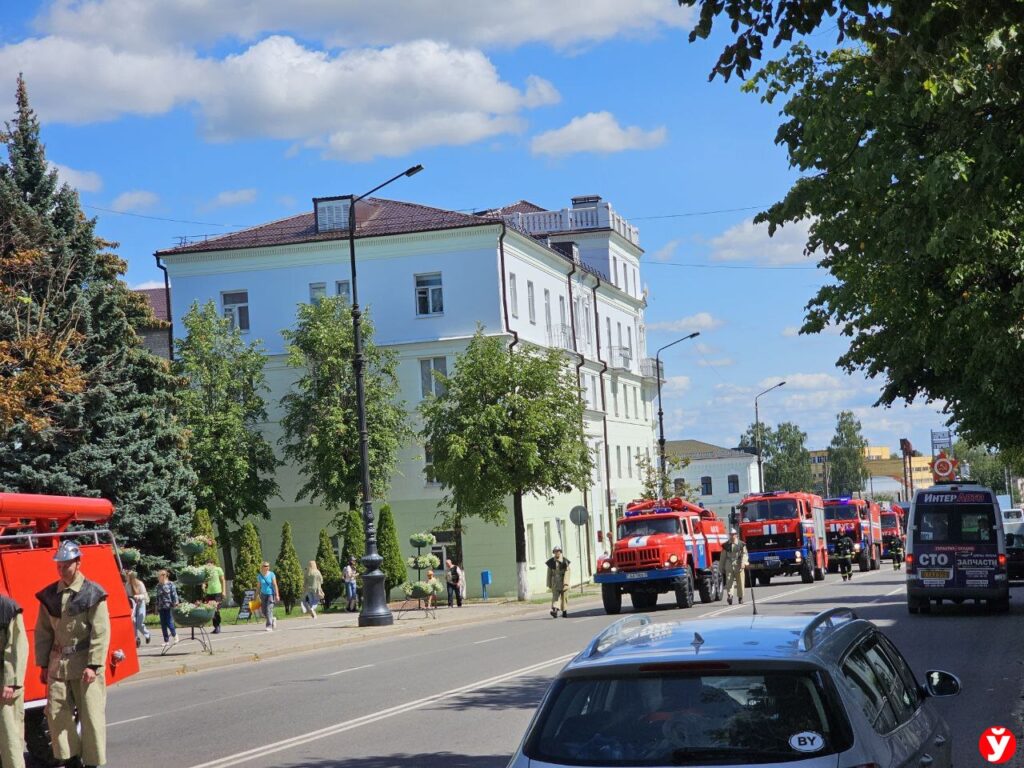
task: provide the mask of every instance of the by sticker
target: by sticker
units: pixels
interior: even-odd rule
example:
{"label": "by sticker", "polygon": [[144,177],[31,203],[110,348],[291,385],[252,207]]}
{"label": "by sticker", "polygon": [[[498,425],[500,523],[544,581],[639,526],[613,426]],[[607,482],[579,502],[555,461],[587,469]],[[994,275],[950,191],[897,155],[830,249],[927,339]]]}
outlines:
{"label": "by sticker", "polygon": [[820,751],[824,746],[824,740],[821,734],[811,731],[804,731],[791,736],[788,742],[791,748],[797,751],[807,753]]}

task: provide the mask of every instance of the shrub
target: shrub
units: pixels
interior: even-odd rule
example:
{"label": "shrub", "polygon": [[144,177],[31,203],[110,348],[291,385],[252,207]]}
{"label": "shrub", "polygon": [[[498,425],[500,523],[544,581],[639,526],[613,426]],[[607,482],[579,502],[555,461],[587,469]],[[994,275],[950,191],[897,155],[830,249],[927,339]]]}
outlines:
{"label": "shrub", "polygon": [[300,599],[304,581],[304,570],[300,563],[293,543],[290,523],[286,522],[282,525],[281,543],[280,550],[274,567],[281,599],[285,607],[286,613],[290,613],[294,606]]}
{"label": "shrub", "polygon": [[326,609],[330,607],[331,602],[339,598],[343,591],[342,571],[330,539],[330,535],[326,529],[321,529],[319,539],[319,544],[316,556],[316,561],[323,578],[324,604]]}
{"label": "shrub", "polygon": [[347,564],[349,557],[355,557],[358,564],[365,554],[365,539],[364,526],[360,510],[353,508],[346,513],[342,533],[343,538],[342,557],[342,562]]}
{"label": "shrub", "polygon": [[380,510],[377,529],[378,545],[378,550],[383,560],[381,568],[385,575],[385,589],[388,599],[392,590],[407,580],[408,575],[406,565],[402,555],[397,532],[390,506],[385,503]]}
{"label": "shrub", "polygon": [[220,565],[218,547],[212,523],[208,512],[204,509],[198,509],[194,514],[192,528],[192,539],[205,539],[205,545],[202,550],[195,554],[189,556],[189,562],[193,565],[205,565],[209,559],[216,565]]}
{"label": "shrub", "polygon": [[241,604],[245,589],[255,589],[258,596],[258,576],[263,557],[259,534],[254,524],[250,520],[241,527],[237,560],[235,566],[235,578],[232,584],[232,594],[236,603]]}

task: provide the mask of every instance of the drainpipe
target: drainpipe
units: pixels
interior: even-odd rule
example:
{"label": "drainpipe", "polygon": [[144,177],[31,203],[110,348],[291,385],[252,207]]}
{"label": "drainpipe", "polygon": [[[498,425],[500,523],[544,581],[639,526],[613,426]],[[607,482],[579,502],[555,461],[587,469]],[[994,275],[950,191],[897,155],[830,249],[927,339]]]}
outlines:
{"label": "drainpipe", "polygon": [[165,300],[167,304],[168,316],[168,346],[169,360],[174,362],[173,315],[170,298],[169,277],[166,266],[162,263],[158,253],[154,253],[157,267],[163,271],[164,279]]}
{"label": "drainpipe", "polygon": [[600,386],[605,455],[606,501],[608,512],[608,525],[607,536],[610,552],[613,541],[614,521],[611,499],[610,448],[608,440],[607,413],[604,377],[608,369],[608,363],[601,358],[601,342],[597,295],[597,290],[600,286],[601,280],[599,276],[595,275],[596,282],[592,289],[592,293],[594,304],[594,313],[596,352],[597,360],[602,366],[599,376]]}
{"label": "drainpipe", "polygon": [[507,292],[507,277],[505,267],[505,261],[504,240],[507,232],[507,228],[503,219],[500,223],[501,228],[501,232],[499,236],[499,252],[502,293],[502,303],[505,327],[507,332],[513,336],[513,340],[509,346],[510,354],[519,342],[519,337],[518,332],[512,329],[510,324],[508,307]]}
{"label": "drainpipe", "polygon": [[[567,276],[567,282],[569,310],[574,353],[579,357],[576,366],[577,389],[582,389],[581,369],[585,363],[585,356],[579,351],[575,319],[572,280],[577,271],[577,262],[572,261],[570,271]],[[583,497],[583,506],[588,507],[588,495],[587,486],[582,489]],[[591,561],[590,552],[590,534],[588,529],[587,541],[588,557],[588,570]],[[581,589],[583,582],[583,568],[580,569]]]}

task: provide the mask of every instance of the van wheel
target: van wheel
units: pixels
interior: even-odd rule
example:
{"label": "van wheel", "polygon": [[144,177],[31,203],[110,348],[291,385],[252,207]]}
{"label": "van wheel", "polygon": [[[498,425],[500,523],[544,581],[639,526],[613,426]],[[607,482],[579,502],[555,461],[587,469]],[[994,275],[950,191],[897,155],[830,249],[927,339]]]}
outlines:
{"label": "van wheel", "polygon": [[907,608],[909,613],[914,615],[919,614],[920,610],[920,604],[918,600],[914,598],[908,598],[907,603]]}
{"label": "van wheel", "polygon": [[28,757],[26,764],[27,768],[54,768],[62,763],[53,758],[51,743],[47,721],[42,707],[36,707],[25,711],[24,715],[25,735]]}
{"label": "van wheel", "polygon": [[932,609],[931,601],[926,598],[920,600],[920,609],[922,614],[930,614]]}
{"label": "van wheel", "polygon": [[691,608],[694,604],[694,600],[693,581],[691,577],[688,567],[675,583],[675,595],[678,608]]}
{"label": "van wheel", "polygon": [[1005,613],[1009,611],[1010,607],[1009,597],[1003,597],[998,599],[989,601],[989,606],[993,612],[1000,613]]}
{"label": "van wheel", "polygon": [[620,613],[622,604],[622,594],[618,586],[613,584],[602,584],[602,600],[605,612],[609,615],[614,615]]}

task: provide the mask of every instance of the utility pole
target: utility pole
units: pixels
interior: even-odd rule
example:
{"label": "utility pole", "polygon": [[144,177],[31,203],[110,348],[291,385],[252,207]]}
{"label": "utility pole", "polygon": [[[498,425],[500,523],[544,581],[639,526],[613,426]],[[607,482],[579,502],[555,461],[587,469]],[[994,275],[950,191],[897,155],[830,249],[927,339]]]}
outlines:
{"label": "utility pole", "polygon": [[757,458],[758,477],[759,485],[758,492],[764,492],[763,467],[761,437],[758,400],[763,395],[785,385],[785,380],[755,395],[755,446]]}

